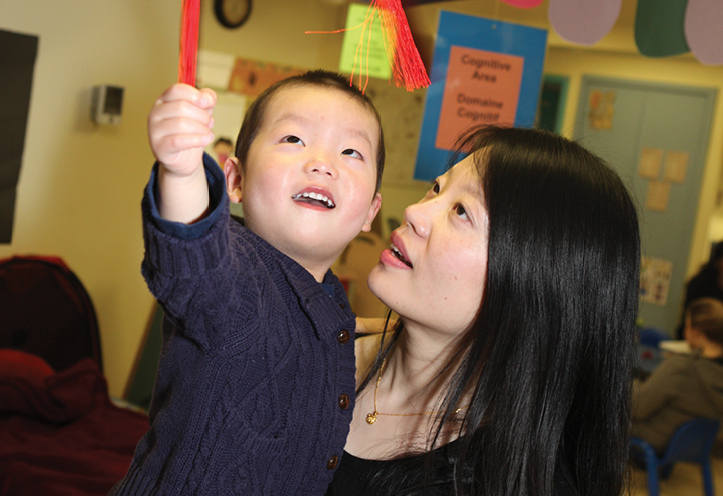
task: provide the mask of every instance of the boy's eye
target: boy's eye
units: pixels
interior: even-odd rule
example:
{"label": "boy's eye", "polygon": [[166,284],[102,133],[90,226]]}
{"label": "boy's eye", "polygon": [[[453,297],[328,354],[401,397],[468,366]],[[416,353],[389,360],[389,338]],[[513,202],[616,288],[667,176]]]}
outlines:
{"label": "boy's eye", "polygon": [[295,144],[299,144],[304,145],[303,141],[299,138],[296,136],[290,135],[290,136],[283,137],[281,141],[283,142]]}
{"label": "boy's eye", "polygon": [[350,156],[354,158],[361,159],[363,158],[361,154],[357,151],[353,149],[344,149],[346,150],[342,151],[342,155],[345,155]]}
{"label": "boy's eye", "polygon": [[457,204],[454,209],[455,214],[462,218],[467,219],[467,214],[465,209],[463,205],[459,204]]}

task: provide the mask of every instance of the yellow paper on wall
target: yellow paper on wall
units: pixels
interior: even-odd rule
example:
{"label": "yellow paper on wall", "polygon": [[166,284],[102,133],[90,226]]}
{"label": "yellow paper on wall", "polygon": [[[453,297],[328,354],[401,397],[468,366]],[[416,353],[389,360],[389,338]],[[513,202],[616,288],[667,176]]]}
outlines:
{"label": "yellow paper on wall", "polygon": [[353,3],[349,4],[339,66],[339,72],[353,74],[355,78],[361,75],[385,79],[391,79],[392,71],[387,55],[379,16],[375,13],[372,20],[365,24],[366,15],[370,14],[369,5]]}

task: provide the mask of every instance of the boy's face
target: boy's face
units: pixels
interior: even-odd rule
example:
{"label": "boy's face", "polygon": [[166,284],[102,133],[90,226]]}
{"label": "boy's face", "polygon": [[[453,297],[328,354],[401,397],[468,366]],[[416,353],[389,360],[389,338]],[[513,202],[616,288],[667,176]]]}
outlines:
{"label": "boy's face", "polygon": [[283,88],[269,102],[261,127],[251,145],[243,173],[235,158],[226,162],[227,187],[232,201],[242,201],[246,227],[306,268],[319,280],[350,241],[362,230],[368,231],[381,203],[381,196],[375,193],[377,152],[380,130],[374,115],[361,103],[336,89],[308,85]]}

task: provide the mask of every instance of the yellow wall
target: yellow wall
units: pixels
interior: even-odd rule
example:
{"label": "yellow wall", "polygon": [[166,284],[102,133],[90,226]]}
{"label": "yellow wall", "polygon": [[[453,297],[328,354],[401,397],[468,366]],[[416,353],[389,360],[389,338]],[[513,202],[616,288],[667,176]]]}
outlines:
{"label": "yellow wall", "polygon": [[[143,250],[139,207],[142,189],[147,179],[152,159],[147,143],[145,122],[148,110],[162,89],[175,79],[180,2],[136,0],[75,0],[71,1],[26,0],[0,2],[0,29],[40,35],[22,168],[17,191],[13,244],[0,246],[0,258],[23,253],[61,256],[77,274],[90,293],[98,314],[106,373],[112,394],[121,394],[142,332],[150,315],[152,300],[140,275],[140,264]],[[96,127],[90,120],[91,87],[98,84],[113,84],[126,87],[121,126]]]}
{"label": "yellow wall", "polygon": [[[79,276],[91,294],[99,317],[106,372],[112,394],[122,394],[153,304],[140,274],[142,247],[139,203],[152,161],[146,138],[146,117],[150,106],[163,89],[175,81],[181,0],[76,0],[65,2],[49,0],[0,1],[0,29],[39,35],[40,40],[15,217],[15,230],[12,245],[0,245],[0,258],[17,254],[45,254],[61,256]],[[213,19],[210,0],[202,1],[201,48],[298,67],[336,69],[342,35],[305,35],[304,30],[334,30],[344,25],[346,7],[335,0],[256,0],[250,21],[238,30],[225,30]],[[723,68],[705,68],[689,57],[653,60],[635,55],[630,28],[630,0],[625,0],[620,25],[594,49],[572,48],[551,32],[546,72],[571,76],[564,129],[572,130],[581,74],[587,74],[723,88]],[[438,7],[546,27],[546,5],[527,11],[489,0],[466,0],[413,8],[408,10],[424,55],[430,54]],[[723,99],[718,97],[689,269],[696,267],[705,256],[709,220],[714,206],[723,144]],[[89,119],[90,91],[94,84],[117,84],[126,87],[122,124],[117,127],[95,127]],[[406,189],[412,198],[426,186],[410,183]],[[403,208],[388,198],[387,208]],[[389,191],[406,188],[396,183]]]}
{"label": "yellow wall", "polygon": [[338,60],[343,38],[342,34],[305,34],[305,31],[329,31],[343,28],[346,17],[346,5],[339,2],[320,0],[254,0],[252,13],[246,24],[236,29],[228,29],[221,26],[214,18],[211,0],[202,0],[203,12],[201,27],[200,44],[203,49],[232,54],[241,57],[303,68],[321,68],[335,71],[338,67]]}

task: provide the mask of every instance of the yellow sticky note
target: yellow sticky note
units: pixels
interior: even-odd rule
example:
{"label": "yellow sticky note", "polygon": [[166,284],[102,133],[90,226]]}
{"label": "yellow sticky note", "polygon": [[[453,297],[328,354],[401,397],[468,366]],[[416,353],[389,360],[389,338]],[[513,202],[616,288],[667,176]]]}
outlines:
{"label": "yellow sticky note", "polygon": [[663,150],[654,148],[643,148],[639,157],[638,170],[639,177],[655,180],[659,178],[663,155]]}
{"label": "yellow sticky note", "polygon": [[376,13],[367,20],[367,15],[372,15],[368,5],[351,3],[348,9],[347,18],[339,65],[339,71],[343,73],[352,74],[356,77],[360,74],[383,79],[391,78],[392,70],[388,58],[383,37],[380,18]]}
{"label": "yellow sticky note", "polygon": [[664,174],[665,180],[677,183],[684,183],[689,160],[689,154],[685,152],[668,151],[666,155]]}

